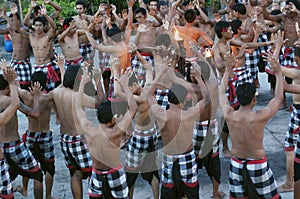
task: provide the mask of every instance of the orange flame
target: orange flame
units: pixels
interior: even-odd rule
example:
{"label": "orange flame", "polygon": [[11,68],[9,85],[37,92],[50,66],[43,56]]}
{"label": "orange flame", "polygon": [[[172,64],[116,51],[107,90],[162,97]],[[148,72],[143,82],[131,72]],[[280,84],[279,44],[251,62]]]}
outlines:
{"label": "orange flame", "polygon": [[174,37],[176,41],[182,41],[183,39],[179,36],[179,32],[176,28],[175,26],[174,29]]}

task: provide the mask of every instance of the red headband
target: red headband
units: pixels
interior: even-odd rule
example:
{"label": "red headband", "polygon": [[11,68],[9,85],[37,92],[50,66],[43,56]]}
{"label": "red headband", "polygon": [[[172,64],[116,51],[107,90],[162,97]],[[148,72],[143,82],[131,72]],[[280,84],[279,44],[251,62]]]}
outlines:
{"label": "red headband", "polygon": [[64,25],[63,28],[65,31],[69,26],[68,25]]}

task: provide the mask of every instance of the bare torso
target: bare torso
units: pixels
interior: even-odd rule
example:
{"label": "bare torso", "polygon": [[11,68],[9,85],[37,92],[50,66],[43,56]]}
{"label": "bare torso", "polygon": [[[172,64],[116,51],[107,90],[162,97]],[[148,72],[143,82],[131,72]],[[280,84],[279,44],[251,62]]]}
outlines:
{"label": "bare torso", "polygon": [[52,40],[49,41],[49,38],[47,34],[45,33],[41,35],[30,35],[30,41],[32,46],[36,65],[48,64],[50,61],[50,60],[52,53]]}
{"label": "bare torso", "polygon": [[79,48],[78,35],[76,31],[72,36],[68,36],[68,34],[64,39],[64,41],[60,42],[60,45],[63,53],[66,60],[77,60],[81,57]]}
{"label": "bare torso", "polygon": [[28,36],[27,38],[25,37],[21,34],[15,31],[15,29],[11,29],[10,27],[10,34],[12,38],[13,50],[12,58],[15,60],[24,60],[28,58],[30,58],[30,42]]}
{"label": "bare torso", "polygon": [[[18,133],[18,120],[16,112],[15,114],[8,123],[5,124],[0,130],[0,142],[3,143],[7,143],[19,140],[20,138],[19,134]],[[0,95],[0,111],[2,112],[10,105],[11,101],[10,97],[2,95]]]}
{"label": "bare torso", "polygon": [[[51,110],[53,107],[54,103],[52,95],[51,93],[45,94],[41,93],[41,94],[39,98],[39,106],[40,116],[36,119],[29,117],[28,118],[29,123],[28,124],[28,130],[31,132],[49,132],[50,130],[50,122]],[[32,104],[28,105],[32,107],[34,105]]]}
{"label": "bare torso", "polygon": [[264,130],[266,122],[267,121],[259,120],[259,111],[257,112],[247,110],[245,111],[240,109],[232,113],[230,118],[226,118],[227,123],[229,128],[230,135],[232,142],[232,149],[231,151],[234,156],[240,158],[248,158],[259,159],[265,156],[265,151],[263,145]]}
{"label": "bare torso", "polygon": [[298,39],[298,38],[295,27],[295,23],[298,22],[299,24],[300,20],[300,17],[297,16],[293,18],[285,17],[283,21],[284,27],[284,35],[287,40],[288,38],[288,41],[286,43],[287,46],[294,46],[295,41],[299,40]]}
{"label": "bare torso", "polygon": [[[72,18],[75,20],[76,28],[79,29],[84,29],[88,28],[88,27],[92,21],[92,19],[93,17],[89,15],[84,15],[84,17],[82,18],[77,15]],[[79,44],[88,44],[89,42],[89,41],[86,36],[85,34],[79,36]]]}

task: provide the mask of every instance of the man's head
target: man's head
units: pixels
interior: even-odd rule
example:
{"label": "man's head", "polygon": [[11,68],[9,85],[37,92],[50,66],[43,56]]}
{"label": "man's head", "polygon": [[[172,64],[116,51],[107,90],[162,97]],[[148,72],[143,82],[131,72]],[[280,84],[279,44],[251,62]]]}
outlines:
{"label": "man's head", "polygon": [[47,21],[44,16],[39,16],[35,18],[33,22],[34,28],[37,33],[45,32],[44,31],[44,29],[47,24]]}
{"label": "man's head", "polygon": [[285,13],[288,15],[292,14],[293,15],[297,15],[296,13],[292,12],[291,11],[292,5],[290,5],[290,3],[294,4],[297,9],[300,10],[300,2],[297,0],[287,0],[286,2],[285,9]]}
{"label": "man's head", "polygon": [[41,14],[41,5],[36,5],[34,8],[34,9],[33,13],[35,17],[42,15]]}
{"label": "man's head", "polygon": [[236,91],[237,99],[241,106],[246,106],[250,104],[253,100],[255,98],[256,88],[254,83],[242,83],[244,84],[240,84],[236,89]]}
{"label": "man's head", "polygon": [[147,15],[147,13],[146,9],[142,8],[137,8],[134,13],[135,19],[139,22],[146,19]]}
{"label": "man's head", "polygon": [[234,20],[232,20],[231,25],[231,29],[232,27],[233,34],[238,34],[238,31],[241,30],[242,26],[242,22],[240,20],[236,19]]}
{"label": "man's head", "polygon": [[64,76],[63,85],[65,88],[69,88],[76,91],[77,89],[78,91],[80,81],[79,78],[82,73],[82,69],[81,69],[80,65],[76,64],[77,65],[70,65],[65,72]]}
{"label": "man's head", "polygon": [[234,5],[230,8],[233,10],[233,13],[236,18],[239,18],[240,15],[246,15],[246,9],[245,5],[241,3],[238,3]]}
{"label": "man's head", "polygon": [[36,71],[38,72],[34,72],[31,76],[31,81],[32,83],[39,82],[41,87],[42,87],[42,89],[43,91],[45,87],[48,79],[47,80],[47,76],[44,72],[40,71]]}
{"label": "man's head", "polygon": [[102,103],[98,106],[97,111],[97,115],[98,121],[102,124],[107,124],[111,122],[112,122],[113,116],[112,110],[112,106],[110,101],[107,101]]}
{"label": "man's head", "polygon": [[215,28],[215,33],[216,33],[218,38],[220,39],[224,36],[227,40],[228,39],[232,38],[232,32],[231,27],[229,22],[225,21],[220,21],[216,23]]}
{"label": "man's head", "polygon": [[182,86],[178,84],[173,84],[171,88],[169,90],[168,97],[168,101],[173,104],[177,105],[179,104],[183,104],[185,102],[187,94],[187,89]]}
{"label": "man's head", "polygon": [[78,0],[76,3],[76,4],[75,8],[78,15],[84,14],[86,10],[86,6],[85,1],[81,0]]}
{"label": "man's head", "polygon": [[[64,30],[68,29],[71,23],[74,19],[71,17],[67,17],[66,19],[65,17],[63,24],[63,28]],[[74,27],[71,31],[71,32],[73,35],[76,31],[76,27]]]}
{"label": "man's head", "polygon": [[158,9],[160,13],[160,14],[164,16],[168,14],[169,10],[168,2],[166,1],[159,1],[158,4]]}
{"label": "man's head", "polygon": [[190,10],[185,11],[184,16],[185,20],[189,23],[191,23],[196,19],[196,15],[193,9],[188,9]]}
{"label": "man's head", "polygon": [[120,28],[116,27],[113,27],[107,31],[107,36],[111,38],[114,42],[121,42],[122,40],[122,32]]}
{"label": "man's head", "polygon": [[149,0],[148,5],[148,9],[150,10],[157,11],[158,9],[158,5],[157,0]]}

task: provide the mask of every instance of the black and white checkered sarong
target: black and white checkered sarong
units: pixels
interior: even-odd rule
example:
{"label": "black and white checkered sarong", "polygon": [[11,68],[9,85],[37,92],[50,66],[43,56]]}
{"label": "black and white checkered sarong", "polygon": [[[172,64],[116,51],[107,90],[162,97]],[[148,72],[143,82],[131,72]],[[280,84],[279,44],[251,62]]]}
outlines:
{"label": "black and white checkered sarong", "polygon": [[158,105],[160,105],[163,109],[168,110],[170,106],[170,104],[168,100],[168,95],[169,91],[167,88],[166,90],[156,89],[155,93],[155,97]]}
{"label": "black and white checkered sarong", "polygon": [[154,126],[148,130],[143,130],[145,131],[138,130],[135,128],[132,136],[129,141],[126,156],[125,163],[126,161],[126,167],[132,168],[136,168],[140,166],[144,161],[144,159],[148,153],[154,152],[155,147],[157,144],[157,131],[155,123]]}
{"label": "black and white checkered sarong", "polygon": [[[123,169],[121,163],[118,167],[105,171],[98,170],[94,168],[92,170],[92,175],[89,184],[89,196],[92,197],[99,198],[97,197],[103,196],[106,198],[111,198],[102,190],[107,190],[113,197],[114,198],[128,198],[128,194],[129,192],[126,180],[126,175]],[[104,186],[107,185],[108,187]]]}
{"label": "black and white checkered sarong", "polygon": [[238,78],[237,82],[237,86],[239,85],[247,82],[248,83],[252,83],[253,81],[253,77],[252,77],[250,72],[248,68],[244,66],[244,67],[233,68],[234,75],[235,74],[236,74]]}
{"label": "black and white checkered sarong", "polygon": [[185,184],[196,185],[198,184],[197,173],[197,168],[195,151],[191,150],[190,152],[180,155],[169,155],[165,154],[163,155],[162,168],[162,184],[165,186],[169,188],[170,184],[174,184],[172,176],[173,164],[177,159],[180,168],[180,172],[181,180]]}
{"label": "black and white checkered sarong", "polygon": [[94,50],[91,44],[89,43],[85,44],[80,44],[79,46],[80,54],[84,61],[92,60],[94,57]]}
{"label": "black and white checkered sarong", "polygon": [[0,198],[12,198],[14,197],[13,188],[9,173],[8,166],[5,160],[6,159],[2,159],[1,161],[0,159],[0,175],[1,173],[0,180],[1,178],[0,185]]}
{"label": "black and white checkered sarong", "polygon": [[28,58],[24,60],[11,60],[10,67],[14,69],[18,77],[18,82],[19,80],[20,85],[30,85],[31,83],[32,66],[30,60],[30,58]]}
{"label": "black and white checkered sarong", "polygon": [[239,159],[232,157],[230,163],[229,179],[230,185],[229,184],[230,192],[230,198],[245,198],[248,196],[243,187],[243,185],[247,179],[243,179],[243,169],[245,164],[246,169],[250,177],[252,183],[255,187],[255,189],[260,198],[278,198],[279,194],[277,190],[277,184],[275,180],[272,172],[268,165],[266,157],[258,160],[248,159]]}
{"label": "black and white checkered sarong", "polygon": [[294,151],[299,135],[300,127],[300,105],[291,105],[290,121],[288,127],[288,129],[286,133],[284,150],[287,151]]}
{"label": "black and white checkered sarong", "polygon": [[62,133],[61,135],[61,139],[60,143],[62,152],[64,155],[66,166],[70,169],[74,168],[78,170],[80,170],[84,172],[91,172],[92,166],[92,160],[86,144],[85,144],[81,141],[81,137],[80,135],[74,136],[70,136]]}
{"label": "black and white checkered sarong", "polygon": [[[138,79],[140,85],[143,86],[144,86],[146,79],[146,70],[142,65],[141,63],[136,56],[133,56],[131,60],[131,66]],[[154,57],[152,56],[143,56],[144,58],[152,67],[153,74],[155,74],[154,61]]]}
{"label": "black and white checkered sarong", "polygon": [[206,135],[207,132],[209,128],[210,120],[205,120],[207,121],[195,121],[194,123],[193,134],[193,138],[194,148],[196,155],[199,155],[199,153],[204,143],[204,142]]}

